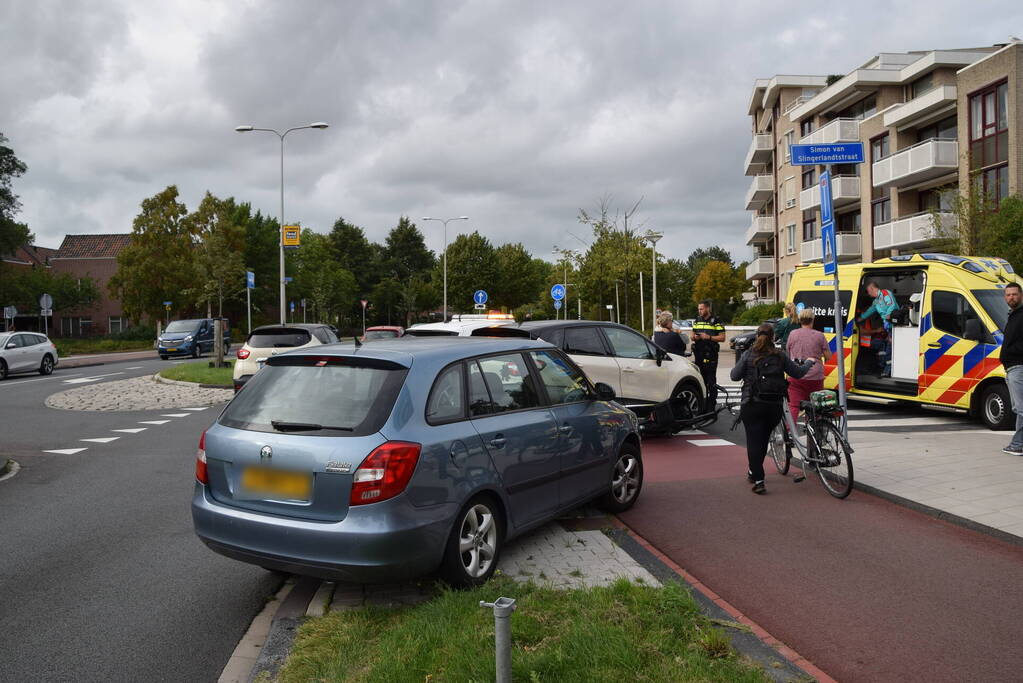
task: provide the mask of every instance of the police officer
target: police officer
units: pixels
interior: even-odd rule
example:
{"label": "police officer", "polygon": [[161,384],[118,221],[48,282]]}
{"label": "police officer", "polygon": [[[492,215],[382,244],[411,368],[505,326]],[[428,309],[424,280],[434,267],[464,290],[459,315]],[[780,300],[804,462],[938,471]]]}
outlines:
{"label": "police officer", "polygon": [[703,300],[698,305],[698,316],[693,324],[693,351],[696,363],[702,375],[707,392],[707,409],[711,410],[716,406],[717,390],[716,374],[717,370],[720,342],[725,341],[725,330],[719,319],[712,314],[712,305],[710,300]]}

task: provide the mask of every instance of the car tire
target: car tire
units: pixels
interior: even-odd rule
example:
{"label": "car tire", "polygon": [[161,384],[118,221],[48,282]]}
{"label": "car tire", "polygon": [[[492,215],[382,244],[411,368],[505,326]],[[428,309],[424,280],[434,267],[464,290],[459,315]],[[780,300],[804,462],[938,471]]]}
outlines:
{"label": "car tire", "polygon": [[1011,401],[1007,387],[1003,382],[996,382],[986,387],[980,397],[978,407],[979,416],[984,424],[991,430],[1011,430],[1015,427],[1016,416],[1012,409]]}
{"label": "car tire", "polygon": [[46,354],[42,360],[38,371],[40,375],[48,375],[52,374],[54,367],[54,362],[52,357],[50,354]]}
{"label": "car tire", "polygon": [[[458,513],[448,539],[441,565],[441,578],[454,587],[469,588],[481,585],[490,579],[497,566],[504,539],[503,514],[493,497],[481,495],[471,499]],[[490,550],[488,564],[480,567],[480,560],[485,559],[487,546]]]}
{"label": "car tire", "polygon": [[201,353],[201,349],[200,344],[196,342],[191,352],[191,357],[194,359],[198,359]]}
{"label": "car tire", "polygon": [[161,360],[168,360],[168,355],[164,354],[160,354],[159,356]]}
{"label": "car tire", "polygon": [[672,395],[672,399],[683,401],[694,416],[702,414],[706,400],[706,396],[702,395],[697,384],[692,381],[683,381],[677,386]]}
{"label": "car tire", "polygon": [[8,368],[6,362],[0,359],[0,380],[6,379],[8,375]]}
{"label": "car tire", "polygon": [[620,448],[612,468],[607,492],[597,499],[597,506],[603,511],[616,514],[628,510],[633,506],[641,491],[643,480],[643,466],[639,446],[630,442],[625,442]]}

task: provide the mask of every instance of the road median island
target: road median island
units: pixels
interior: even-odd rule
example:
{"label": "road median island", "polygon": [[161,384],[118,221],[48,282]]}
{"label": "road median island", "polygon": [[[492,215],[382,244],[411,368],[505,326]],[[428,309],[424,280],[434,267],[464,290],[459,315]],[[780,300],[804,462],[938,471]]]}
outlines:
{"label": "road median island", "polygon": [[218,368],[210,367],[210,363],[206,361],[197,361],[171,366],[159,372],[158,377],[162,380],[170,380],[176,383],[197,384],[202,388],[212,388],[233,389],[232,374],[232,367]]}
{"label": "road median island", "polygon": [[216,405],[230,400],[233,396],[232,389],[216,388],[203,388],[197,383],[175,382],[171,384],[162,379],[158,381],[153,375],[91,384],[49,395],[45,401],[46,407],[63,410],[94,411],[120,411],[163,410]]}

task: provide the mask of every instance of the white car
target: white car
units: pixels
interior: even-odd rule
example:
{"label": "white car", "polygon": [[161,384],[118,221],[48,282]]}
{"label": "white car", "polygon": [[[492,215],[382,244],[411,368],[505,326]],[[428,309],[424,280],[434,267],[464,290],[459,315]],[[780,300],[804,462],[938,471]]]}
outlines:
{"label": "white car", "polygon": [[43,375],[50,375],[59,361],[56,346],[43,334],[31,332],[0,333],[0,380],[5,379],[9,374],[25,372],[38,372]]}
{"label": "white car", "polygon": [[233,371],[233,385],[236,392],[256,373],[268,357],[296,349],[325,344],[337,343],[339,339],[329,326],[322,324],[308,324],[269,325],[256,328],[252,330],[242,347],[236,351],[236,359]]}
{"label": "white car", "polygon": [[405,336],[488,336],[487,331],[493,328],[502,327],[516,324],[513,316],[507,315],[496,316],[492,315],[456,315],[449,322],[425,323],[413,325],[405,330]]}

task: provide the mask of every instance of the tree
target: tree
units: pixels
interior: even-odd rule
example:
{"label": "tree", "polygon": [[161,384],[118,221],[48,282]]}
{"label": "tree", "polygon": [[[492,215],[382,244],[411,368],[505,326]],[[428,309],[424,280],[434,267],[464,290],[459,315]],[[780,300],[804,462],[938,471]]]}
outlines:
{"label": "tree", "polygon": [[[638,287],[637,276],[644,268],[643,264],[649,257],[648,244],[638,235],[644,224],[634,220],[643,196],[628,210],[611,209],[612,195],[606,194],[599,200],[598,211],[592,216],[584,209],[580,209],[577,219],[580,223],[590,226],[598,242],[602,242],[606,252],[600,255],[600,261],[607,263],[607,247],[613,252],[617,248],[617,260],[610,258],[610,264],[616,267],[608,289],[606,279],[596,279],[602,298],[605,290],[612,291],[616,280],[620,286],[618,305],[622,308],[618,315],[625,318],[625,323],[638,327],[639,313],[630,304],[634,284]],[[587,298],[594,293],[590,292]]]}
{"label": "tree", "polygon": [[709,299],[713,302],[715,313],[723,319],[730,319],[735,304],[741,297],[741,293],[747,285],[743,273],[725,262],[714,260],[705,264],[698,274],[693,290],[693,302],[697,303],[705,299]]}
{"label": "tree", "polygon": [[20,209],[20,203],[17,195],[13,193],[12,180],[24,174],[28,167],[17,158],[13,150],[5,145],[7,138],[0,132],[0,255],[7,255],[12,254],[20,247],[31,243],[34,238],[26,225],[15,221],[15,217]]}
{"label": "tree", "polygon": [[338,263],[329,237],[306,229],[302,231],[301,245],[295,257],[294,282],[293,289],[312,306],[315,318],[320,322],[335,322],[341,312],[351,307],[356,298],[357,285],[354,275]]}
{"label": "tree", "polygon": [[48,269],[40,268],[27,270],[11,271],[0,283],[0,301],[24,311],[37,310],[40,294],[47,293],[52,296],[55,309],[68,313],[79,307],[88,307],[99,299],[99,290],[92,278],[74,276],[68,273],[55,273]]}
{"label": "tree", "polygon": [[239,298],[244,289],[245,275],[245,260],[244,255],[246,232],[245,226],[236,222],[237,214],[234,199],[220,200],[207,191],[197,210],[186,218],[187,230],[195,238],[195,245],[193,262],[196,273],[195,285],[183,291],[199,305],[205,304],[208,317],[213,302],[217,302],[217,317],[223,316],[223,303],[225,298]]}
{"label": "tree", "polygon": [[978,241],[982,252],[976,255],[987,256],[997,256],[1008,260],[1016,273],[1023,272],[1023,196],[1016,195],[1003,198],[998,206],[998,211],[989,216],[984,231]]}
{"label": "tree", "polygon": [[546,283],[546,269],[538,268],[531,255],[521,243],[500,245],[495,251],[497,277],[490,289],[492,290],[491,300],[498,306],[504,307],[510,310],[538,300],[541,296]]}
{"label": "tree", "polygon": [[339,217],[335,222],[328,238],[336,259],[339,265],[353,274],[360,294],[368,294],[379,279],[379,273],[376,261],[376,256],[373,246],[366,237],[362,228],[350,223]]}
{"label": "tree", "polygon": [[[498,276],[498,263],[494,248],[486,238],[475,231],[470,234],[459,234],[449,245],[447,250],[448,268],[448,306],[455,311],[464,311],[471,310],[473,306],[473,294],[475,290],[493,288]],[[442,282],[442,274],[440,265],[434,271],[434,282]]]}
{"label": "tree", "polygon": [[244,203],[236,207],[234,221],[245,226],[245,241],[244,258],[246,268],[254,273],[256,286],[251,293],[252,305],[257,311],[271,306],[276,307],[279,300],[279,246],[280,236],[278,220],[271,216],[264,216],[258,211],[252,216],[249,203]]}
{"label": "tree", "polygon": [[193,264],[194,247],[185,205],[177,201],[178,193],[176,186],[172,185],[141,203],[141,211],[133,221],[132,243],[118,254],[118,268],[108,285],[111,294],[122,301],[123,310],[131,319],[140,320],[144,316],[154,319],[163,317],[163,300],[180,302],[183,291],[194,287],[197,280],[196,270]]}

